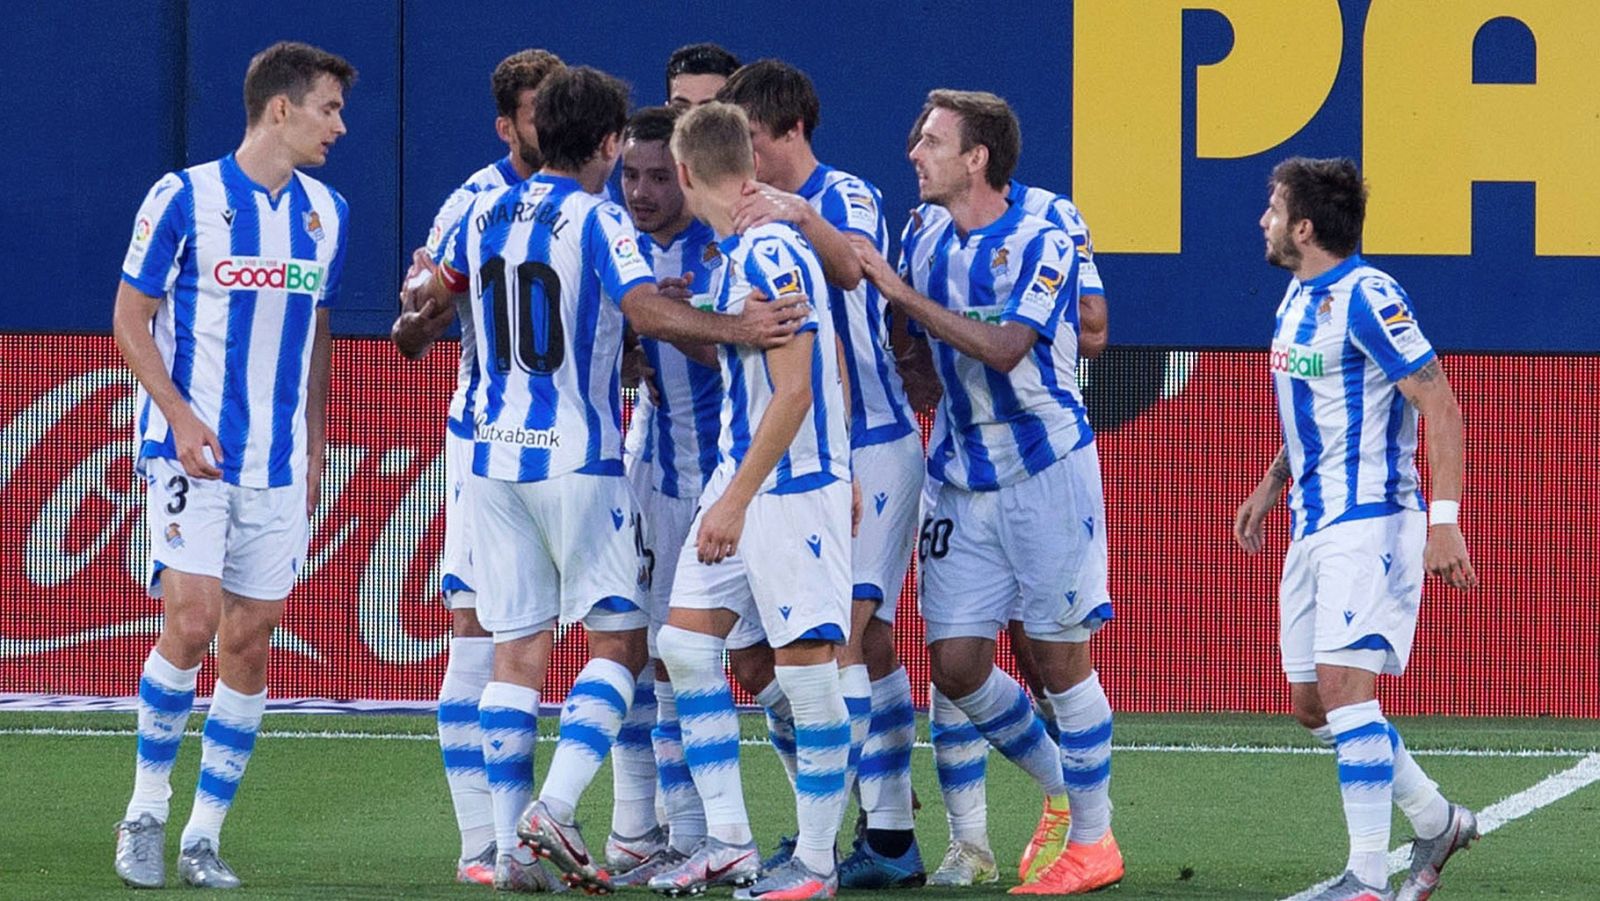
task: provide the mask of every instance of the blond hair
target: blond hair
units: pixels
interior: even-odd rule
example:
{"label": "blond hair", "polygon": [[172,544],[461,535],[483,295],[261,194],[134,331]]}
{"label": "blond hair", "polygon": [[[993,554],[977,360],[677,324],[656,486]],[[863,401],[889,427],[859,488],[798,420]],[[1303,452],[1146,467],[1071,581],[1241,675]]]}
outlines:
{"label": "blond hair", "polygon": [[719,183],[731,178],[747,178],[754,174],[754,157],[750,137],[749,118],[740,107],[725,102],[713,102],[695,108],[682,115],[675,124],[671,141],[671,151],[676,160],[683,163],[695,178],[710,183]]}

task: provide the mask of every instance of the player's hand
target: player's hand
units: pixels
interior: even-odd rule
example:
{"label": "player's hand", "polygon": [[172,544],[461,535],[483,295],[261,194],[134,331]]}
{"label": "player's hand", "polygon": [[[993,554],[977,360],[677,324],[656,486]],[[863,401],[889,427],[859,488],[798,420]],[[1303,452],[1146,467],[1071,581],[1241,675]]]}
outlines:
{"label": "player's hand", "polygon": [[680,276],[660,278],[657,282],[657,291],[671,299],[686,302],[690,301],[693,296],[689,279]]}
{"label": "player's hand", "polygon": [[864,507],[862,490],[858,479],[852,478],[852,503],[851,507],[852,537],[858,537],[860,524],[862,520]]}
{"label": "player's hand", "polygon": [[1463,535],[1457,524],[1443,523],[1430,526],[1424,551],[1424,564],[1428,573],[1442,579],[1447,585],[1462,590],[1468,590],[1477,586],[1478,578],[1471,563]]}
{"label": "player's hand", "polygon": [[809,297],[805,295],[785,295],[781,302],[773,302],[761,289],[754,289],[746,299],[736,321],[736,344],[762,348],[776,347],[788,343],[810,313]]}
{"label": "player's hand", "polygon": [[702,516],[697,539],[697,557],[702,564],[715,564],[737,553],[745,516],[745,506],[724,496],[716,501]]}
{"label": "player's hand", "polygon": [[900,283],[899,276],[895,269],[880,252],[874,243],[859,233],[852,232],[845,235],[855,251],[862,267],[864,277],[868,279],[881,291],[885,291],[887,286]]}
{"label": "player's hand", "polygon": [[624,350],[621,360],[620,371],[620,386],[626,388],[638,388],[648,373],[652,372],[646,355],[642,347],[636,346]]}
{"label": "player's hand", "polygon": [[417,247],[412,253],[410,266],[403,281],[408,282],[423,272],[434,272],[435,265],[425,247]]}
{"label": "player's hand", "polygon": [[753,180],[745,183],[741,199],[733,208],[733,224],[735,232],[741,233],[761,225],[777,221],[783,221],[800,225],[812,211],[810,204],[801,197]]}
{"label": "player's hand", "polygon": [[169,423],[179,461],[188,476],[198,479],[221,479],[222,473],[218,466],[224,459],[220,441],[214,432],[190,411],[186,414]]}
{"label": "player's hand", "polygon": [[1279,501],[1283,488],[1282,484],[1270,479],[1264,479],[1237,509],[1234,517],[1233,535],[1237,544],[1248,554],[1254,555],[1260,551],[1263,545],[1263,525],[1268,514]]}

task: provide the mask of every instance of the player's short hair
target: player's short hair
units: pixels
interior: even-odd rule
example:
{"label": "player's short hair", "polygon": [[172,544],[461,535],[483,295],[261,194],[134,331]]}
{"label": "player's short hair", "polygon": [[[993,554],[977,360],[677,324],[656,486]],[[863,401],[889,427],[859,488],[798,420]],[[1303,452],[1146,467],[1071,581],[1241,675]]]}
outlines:
{"label": "player's short hair", "polygon": [[548,168],[573,173],[594,157],[606,137],[620,133],[627,121],[629,88],[620,80],[590,66],[560,69],[544,78],[535,96],[535,124],[540,150]]}
{"label": "player's short hair", "polygon": [[802,125],[804,136],[809,143],[820,120],[820,103],[811,81],[800,69],[776,59],[763,59],[739,68],[718,93],[717,99],[738,105],[744,109],[752,122],[760,125],[775,136],[788,132],[797,122]]}
{"label": "player's short hair", "polygon": [[1350,256],[1356,251],[1363,229],[1368,190],[1355,162],[1348,158],[1315,159],[1294,156],[1275,165],[1269,180],[1269,188],[1282,187],[1290,223],[1309,219],[1313,226],[1315,242],[1326,251],[1340,257]]}
{"label": "player's short hair", "polygon": [[713,75],[730,76],[741,66],[738,58],[721,46],[711,42],[703,42],[683,46],[674,51],[668,59],[665,71],[667,90],[670,95],[672,79],[680,75]]}
{"label": "player's short hair", "polygon": [[498,115],[514,118],[522,93],[528,90],[536,90],[548,75],[565,67],[565,63],[555,54],[542,49],[528,48],[517,52],[503,59],[495,68],[490,79]]}
{"label": "player's short hair", "polygon": [[989,158],[985,171],[985,183],[997,190],[1005,190],[1014,172],[1021,150],[1020,124],[1014,112],[1004,99],[989,92],[937,89],[929,93],[919,125],[934,108],[948,109],[961,115],[961,150],[964,154],[980,144],[988,148]]}
{"label": "player's short hair", "polygon": [[283,94],[294,104],[299,105],[313,88],[318,76],[325,74],[335,78],[346,91],[357,78],[357,70],[345,59],[303,42],[281,41],[263,50],[251,59],[245,76],[243,93],[248,125],[259,121],[272,97]]}
{"label": "player's short hair", "polygon": [[669,142],[673,134],[675,124],[681,112],[676,108],[664,106],[642,108],[636,111],[628,121],[623,131],[623,141],[631,140],[641,142]]}
{"label": "player's short hair", "polygon": [[754,174],[754,155],[750,138],[750,119],[741,107],[726,102],[713,102],[692,109],[678,118],[672,136],[670,148],[675,159],[684,164],[695,178],[710,183],[720,183],[730,178],[747,178]]}

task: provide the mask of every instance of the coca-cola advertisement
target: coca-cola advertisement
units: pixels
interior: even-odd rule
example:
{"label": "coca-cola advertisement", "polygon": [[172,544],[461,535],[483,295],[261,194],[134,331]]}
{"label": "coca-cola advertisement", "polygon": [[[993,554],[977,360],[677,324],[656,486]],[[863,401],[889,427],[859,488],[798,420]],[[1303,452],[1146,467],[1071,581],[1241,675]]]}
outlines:
{"label": "coca-cola advertisement", "polygon": [[[1277,662],[1276,584],[1288,538],[1287,512],[1279,510],[1268,521],[1269,545],[1254,558],[1240,552],[1230,538],[1231,515],[1280,445],[1265,352],[1178,352],[1115,349],[1081,374],[1106,480],[1115,618],[1096,640],[1097,665],[1118,710],[1284,710],[1288,704]],[[1468,595],[1429,585],[1408,678],[1384,683],[1386,709],[1398,713],[1600,716],[1600,607],[1592,591],[1600,566],[1591,517],[1600,504],[1600,475],[1589,448],[1600,429],[1600,361],[1594,357],[1460,356],[1444,360],[1467,418],[1467,493],[1460,515],[1483,586]],[[161,602],[147,596],[143,482],[134,475],[134,384],[109,336],[0,335],[8,376],[0,391],[0,494],[5,512],[0,550],[0,691],[120,697],[133,693],[142,659],[161,628]],[[448,645],[448,618],[438,601],[438,559],[444,533],[443,421],[457,363],[453,347],[443,343],[422,363],[406,362],[382,340],[336,340],[327,469],[306,565],[275,638],[270,690],[275,697],[427,701],[436,695]],[[927,665],[910,581],[897,630],[919,704],[926,701]],[[581,628],[562,633],[545,696],[561,698],[584,658]]]}

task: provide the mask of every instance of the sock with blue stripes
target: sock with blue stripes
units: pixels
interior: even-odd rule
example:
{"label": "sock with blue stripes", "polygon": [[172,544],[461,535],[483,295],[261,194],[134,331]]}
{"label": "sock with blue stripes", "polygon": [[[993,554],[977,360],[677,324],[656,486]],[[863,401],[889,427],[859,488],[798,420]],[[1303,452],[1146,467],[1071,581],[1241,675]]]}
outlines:
{"label": "sock with blue stripes", "polygon": [[707,834],[705,812],[686,761],[674,687],[670,681],[658,680],[654,683],[658,709],[656,725],[652,731],[652,740],[657,762],[659,796],[664,803],[671,847],[687,855],[697,842]]}
{"label": "sock with blue stripes", "polygon": [[449,658],[439,694],[437,724],[444,769],[460,834],[462,860],[476,857],[495,838],[492,800],[484,766],[482,732],[480,723],[479,700],[492,672],[493,639],[486,637],[457,637],[450,640]]}
{"label": "sock with blue stripes", "polygon": [[869,731],[858,770],[861,802],[870,830],[913,830],[910,760],[914,740],[915,718],[907,671],[901,667],[871,684],[872,712]]}
{"label": "sock with blue stripes", "polygon": [[604,658],[591,658],[579,672],[562,709],[559,738],[540,797],[557,820],[573,823],[578,800],[591,782],[615,741],[632,701],[636,677],[622,663]]}
{"label": "sock with blue stripes", "polygon": [[1409,753],[1401,737],[1391,724],[1389,728],[1394,754],[1394,770],[1393,793],[1395,803],[1409,819],[1417,837],[1434,838],[1442,834],[1450,823],[1450,804],[1438,790],[1437,784],[1421,768]]}
{"label": "sock with blue stripes", "polygon": [[521,841],[516,834],[516,823],[531,799],[534,780],[534,756],[540,695],[537,689],[506,682],[490,681],[483,690],[480,701],[480,719],[486,775],[491,794],[495,836],[500,855],[511,854]]}
{"label": "sock with blue stripes", "polygon": [[833,872],[837,835],[847,799],[846,775],[851,748],[851,723],[840,685],[840,671],[834,663],[801,666],[776,666],[775,674],[789,700],[794,715],[797,766],[795,788],[798,832],[795,856],[816,873],[825,874]]}
{"label": "sock with blue stripes", "polygon": [[187,670],[178,669],[152,648],[145,662],[138,689],[136,766],[133,792],[124,818],[134,820],[146,812],[164,823],[168,817],[171,791],[170,776],[193,704],[199,665]]}
{"label": "sock with blue stripes", "polygon": [[982,848],[988,848],[986,810],[986,770],[990,749],[989,743],[960,708],[930,684],[930,730],[940,791],[945,805],[951,841],[964,841]]}
{"label": "sock with blue stripes", "polygon": [[657,643],[673,685],[686,762],[703,805],[707,834],[723,842],[742,844],[752,841],[739,764],[739,724],[723,663],[723,639],[667,625],[660,630]]}
{"label": "sock with blue stripes", "polygon": [[1109,796],[1111,773],[1112,711],[1096,672],[1092,672],[1087,679],[1061,693],[1048,692],[1050,704],[1056,716],[1062,765],[1071,811],[1070,842],[1092,843],[1100,840],[1109,829],[1112,807]]}
{"label": "sock with blue stripes", "polygon": [[980,688],[967,696],[953,700],[994,748],[1034,778],[1047,797],[1060,797],[1065,791],[1059,746],[1050,741],[1042,720],[1037,714],[1026,690],[1000,668],[993,667],[988,678]]}
{"label": "sock with blue stripes", "polygon": [[856,664],[839,668],[839,685],[846,707],[850,728],[850,740],[846,778],[847,785],[854,784],[866,741],[869,734],[872,714],[871,684],[865,664]]}
{"label": "sock with blue stripes", "polygon": [[1327,720],[1335,735],[1339,782],[1350,841],[1350,852],[1347,868],[1368,885],[1385,886],[1388,876],[1386,861],[1390,836],[1395,758],[1390,728],[1376,699],[1327,711]]}
{"label": "sock with blue stripes", "polygon": [[762,707],[767,722],[769,743],[777,754],[792,787],[796,776],[796,766],[795,727],[790,703],[778,681],[775,679],[753,697],[756,703]]}
{"label": "sock with blue stripes", "polygon": [[652,739],[652,729],[658,719],[658,700],[655,692],[654,665],[652,660],[636,681],[631,704],[624,718],[613,749],[613,809],[611,831],[617,835],[630,838],[642,836],[657,826],[656,801],[657,765]]}
{"label": "sock with blue stripes", "polygon": [[215,686],[208,715],[202,733],[201,768],[193,807],[180,841],[180,848],[188,848],[201,839],[210,839],[213,849],[220,849],[220,829],[235,796],[254,747],[266,700],[266,689],[252,695],[245,695],[230,688],[219,680]]}

